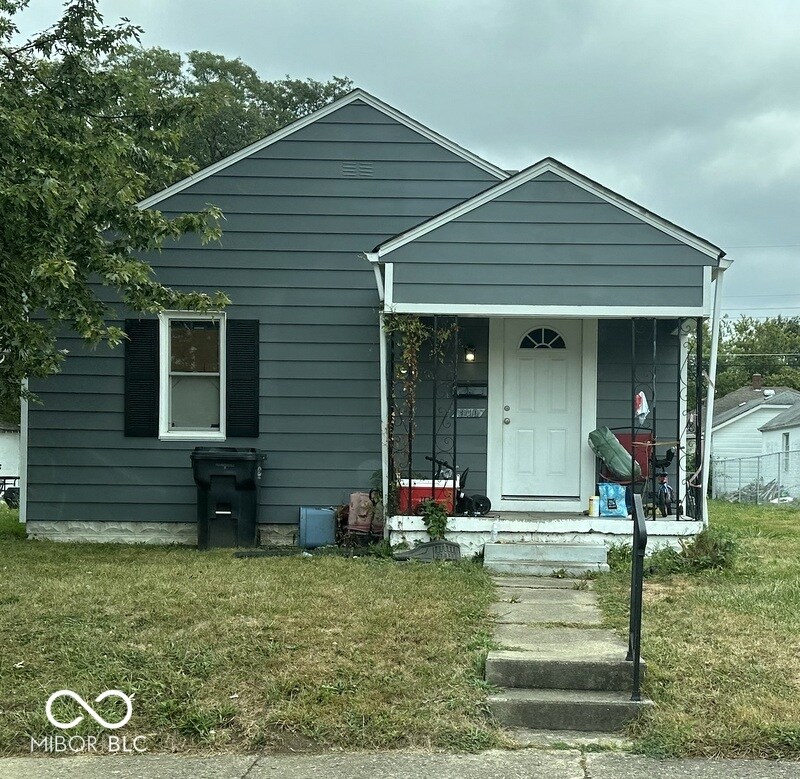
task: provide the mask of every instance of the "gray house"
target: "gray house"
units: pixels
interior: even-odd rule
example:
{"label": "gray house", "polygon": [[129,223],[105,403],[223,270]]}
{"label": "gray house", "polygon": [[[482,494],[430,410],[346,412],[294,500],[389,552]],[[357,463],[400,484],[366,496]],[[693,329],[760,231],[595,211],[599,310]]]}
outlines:
{"label": "gray house", "polygon": [[[633,396],[642,391],[652,410],[647,423],[657,447],[685,442],[686,334],[714,310],[727,260],[719,248],[548,157],[513,176],[358,89],[338,101],[149,198],[140,205],[174,215],[216,203],[225,214],[221,243],[204,246],[189,236],[148,258],[162,283],[186,290],[225,291],[234,302],[221,316],[166,312],[158,318],[125,317],[126,349],[86,351],[77,338],[64,339],[70,354],[62,373],[32,386],[43,402],[27,410],[23,517],[31,537],[194,542],[196,496],[188,454],[196,445],[255,446],[268,453],[260,496],[261,539],[267,543],[294,538],[300,506],[340,504],[379,470],[425,474],[444,439],[460,469],[470,467],[470,490],[487,493],[495,508],[491,517],[458,519],[453,533],[525,539],[552,516],[563,533],[612,532],[605,523],[580,516],[595,488],[597,464],[585,441],[597,426],[630,427]],[[456,332],[444,382],[426,376],[419,393],[443,402],[420,402],[410,429],[416,445],[400,447],[397,351],[389,315],[419,315],[431,328]],[[679,456],[670,475],[682,495],[703,469]],[[388,524],[393,534],[413,537],[421,528],[399,506]],[[686,534],[695,523],[665,522],[664,536]],[[436,426],[437,413],[454,426],[443,434]]]}

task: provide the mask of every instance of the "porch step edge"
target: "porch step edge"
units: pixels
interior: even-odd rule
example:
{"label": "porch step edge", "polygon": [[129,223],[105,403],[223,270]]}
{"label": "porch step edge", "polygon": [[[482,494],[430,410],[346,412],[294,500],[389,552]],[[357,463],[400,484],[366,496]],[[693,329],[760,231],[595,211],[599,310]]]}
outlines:
{"label": "porch step edge", "polygon": [[[485,680],[496,687],[508,689],[555,689],[613,691],[625,691],[630,689],[633,669],[632,663],[624,659],[624,653],[617,659],[579,659],[559,657],[554,650],[551,657],[541,657],[531,652],[507,650],[494,650],[489,652],[485,668]],[[640,667],[643,679],[646,670],[646,664],[642,660]]]}
{"label": "porch step edge", "polygon": [[607,547],[601,543],[581,544],[513,542],[515,543],[484,543],[484,561],[522,561],[526,562],[553,561],[560,561],[574,563],[605,563],[607,558]]}
{"label": "porch step edge", "polygon": [[506,689],[488,697],[487,702],[493,717],[504,726],[526,728],[534,730],[556,730],[606,732],[618,732],[637,718],[643,710],[653,705],[651,700],[631,701],[630,692],[550,689]]}
{"label": "porch step edge", "polygon": [[556,560],[528,562],[520,561],[516,562],[504,561],[487,561],[484,557],[484,567],[488,570],[498,573],[537,576],[552,576],[554,572],[564,571],[567,575],[578,577],[589,572],[608,572],[609,566],[605,563],[572,562],[561,560]]}

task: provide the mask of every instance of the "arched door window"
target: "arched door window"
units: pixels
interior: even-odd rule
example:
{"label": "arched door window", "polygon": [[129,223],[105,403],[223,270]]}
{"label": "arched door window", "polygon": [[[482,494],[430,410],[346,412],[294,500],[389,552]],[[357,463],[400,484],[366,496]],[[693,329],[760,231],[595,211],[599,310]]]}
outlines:
{"label": "arched door window", "polygon": [[520,349],[565,349],[566,345],[562,336],[553,329],[544,327],[536,327],[523,336],[519,346]]}

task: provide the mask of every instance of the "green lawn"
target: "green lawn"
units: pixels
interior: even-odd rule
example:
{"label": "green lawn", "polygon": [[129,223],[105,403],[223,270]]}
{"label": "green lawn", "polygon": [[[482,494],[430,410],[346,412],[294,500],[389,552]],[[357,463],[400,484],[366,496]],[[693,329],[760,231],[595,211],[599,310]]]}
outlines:
{"label": "green lawn", "polygon": [[[653,713],[632,731],[641,749],[655,755],[800,758],[800,512],[797,508],[744,506],[724,503],[711,504],[711,526],[735,535],[742,551],[732,570],[650,578],[645,581],[643,651],[650,669],[645,691],[658,703]],[[629,582],[624,574],[612,574],[599,578],[597,588],[607,620],[619,630],[626,629]]]}
{"label": "green lawn", "polygon": [[[67,687],[89,701],[108,688],[135,694],[133,718],[121,733],[146,734],[148,751],[242,751],[325,748],[364,749],[413,747],[471,751],[496,745],[500,738],[485,718],[482,664],[491,638],[487,607],[492,597],[491,581],[478,564],[399,564],[375,558],[306,557],[234,558],[229,551],[198,552],[194,549],[112,545],[79,545],[24,541],[19,535],[15,512],[0,511],[2,586],[0,593],[0,751],[7,754],[28,752],[28,736],[55,732],[45,718],[44,705],[50,693]],[[99,727],[88,717],[73,733],[100,733]],[[73,707],[63,719],[83,713]]]}

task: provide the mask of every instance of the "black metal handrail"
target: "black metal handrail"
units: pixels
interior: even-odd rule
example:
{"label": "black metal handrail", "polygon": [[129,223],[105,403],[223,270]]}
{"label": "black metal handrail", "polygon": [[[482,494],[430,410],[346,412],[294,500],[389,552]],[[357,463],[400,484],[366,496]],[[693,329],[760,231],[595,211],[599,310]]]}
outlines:
{"label": "black metal handrail", "polygon": [[647,533],[645,515],[641,495],[633,494],[633,538],[630,607],[629,638],[627,661],[633,661],[632,700],[637,701],[641,700],[640,689],[640,672],[643,582],[644,566],[644,560],[647,543]]}

